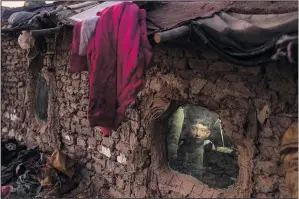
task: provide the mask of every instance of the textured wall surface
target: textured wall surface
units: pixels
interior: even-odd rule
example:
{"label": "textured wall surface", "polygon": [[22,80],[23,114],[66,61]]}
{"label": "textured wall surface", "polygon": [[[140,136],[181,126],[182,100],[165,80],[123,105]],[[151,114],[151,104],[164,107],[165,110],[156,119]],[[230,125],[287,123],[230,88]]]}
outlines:
{"label": "textured wall surface", "polygon": [[[283,64],[277,63],[265,66],[248,69],[236,66],[220,60],[215,54],[205,50],[188,50],[182,47],[168,46],[161,46],[154,47],[154,53],[151,65],[146,72],[146,82],[144,90],[139,93],[136,102],[128,110],[127,118],[117,131],[113,132],[110,137],[102,137],[100,133],[90,128],[87,119],[88,97],[88,73],[72,74],[67,73],[69,51],[71,46],[71,37],[64,37],[58,40],[56,55],[53,62],[55,70],[48,71],[43,68],[42,72],[50,87],[48,118],[47,122],[36,121],[32,109],[34,86],[27,68],[26,52],[18,46],[17,39],[4,36],[2,40],[1,69],[1,106],[2,110],[1,125],[2,139],[14,137],[30,146],[39,146],[44,151],[52,152],[54,148],[59,148],[86,166],[89,173],[81,188],[93,192],[108,186],[110,195],[117,197],[204,197],[234,196],[241,197],[290,197],[289,192],[284,183],[283,170],[279,162],[279,151],[280,139],[284,132],[295,118],[291,115],[297,113],[297,72]],[[240,175],[236,184],[225,190],[220,190],[209,188],[193,178],[173,171],[168,167],[165,161],[165,132],[163,126],[165,119],[158,118],[169,106],[170,102],[175,100],[185,103],[191,103],[206,107],[220,115],[225,133],[231,137],[236,145],[239,152]],[[44,67],[49,66],[48,62],[44,61]]]}

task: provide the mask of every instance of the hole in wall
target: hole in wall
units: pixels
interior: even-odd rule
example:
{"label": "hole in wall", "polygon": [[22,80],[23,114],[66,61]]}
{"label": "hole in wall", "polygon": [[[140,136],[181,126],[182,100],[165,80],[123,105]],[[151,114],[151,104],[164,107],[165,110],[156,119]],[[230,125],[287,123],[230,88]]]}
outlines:
{"label": "hole in wall", "polygon": [[169,116],[167,130],[166,139],[167,159],[170,167],[174,170],[194,177],[213,188],[226,188],[236,183],[239,172],[237,153],[236,149],[230,138],[224,134],[219,116],[218,114],[203,107],[191,105],[184,105],[179,107]]}
{"label": "hole in wall", "polygon": [[42,121],[47,121],[48,111],[48,96],[49,88],[47,84],[46,79],[39,73],[38,73],[35,86],[36,86],[35,91],[35,113],[38,119]]}

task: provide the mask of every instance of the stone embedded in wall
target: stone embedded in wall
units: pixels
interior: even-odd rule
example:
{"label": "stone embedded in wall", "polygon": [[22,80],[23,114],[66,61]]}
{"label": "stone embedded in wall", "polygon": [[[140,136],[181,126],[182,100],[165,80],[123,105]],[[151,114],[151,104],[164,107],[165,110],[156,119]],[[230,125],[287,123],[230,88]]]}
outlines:
{"label": "stone embedded in wall", "polygon": [[114,198],[123,198],[124,194],[112,187],[110,187],[109,190],[109,195],[113,197]]}
{"label": "stone embedded in wall", "polygon": [[81,75],[81,80],[84,81],[88,81],[88,73],[86,72],[82,72]]}
{"label": "stone embedded in wall", "polygon": [[210,60],[218,60],[219,58],[218,54],[215,52],[209,49],[206,49],[202,51],[202,55],[205,59]]}
{"label": "stone embedded in wall", "polygon": [[96,147],[96,139],[92,137],[89,137],[87,142],[88,144],[88,148],[91,149],[95,149]]}
{"label": "stone embedded in wall", "polygon": [[13,138],[15,137],[15,130],[13,129],[11,129],[8,134],[8,137]]}
{"label": "stone embedded in wall", "polygon": [[145,198],[147,193],[146,194],[147,188],[144,186],[139,186],[136,191],[135,194],[136,197],[139,198]]}
{"label": "stone embedded in wall", "polygon": [[102,169],[103,167],[99,164],[95,162],[93,166],[95,170],[95,172],[99,174],[102,173]]}
{"label": "stone embedded in wall", "polygon": [[199,78],[195,78],[191,80],[190,83],[190,90],[191,94],[199,94],[203,88],[207,83],[208,81],[204,79]]}
{"label": "stone embedded in wall", "polygon": [[62,138],[65,144],[69,145],[73,145],[74,143],[74,139],[73,135],[71,135],[67,133],[62,133]]}
{"label": "stone embedded in wall", "polygon": [[209,70],[217,72],[225,72],[234,70],[236,68],[233,65],[227,62],[218,61],[216,62],[212,62],[209,66]]}
{"label": "stone embedded in wall", "polygon": [[111,136],[111,137],[115,139],[119,139],[120,137],[119,132],[117,131],[112,131]]}
{"label": "stone embedded in wall", "polygon": [[109,173],[113,173],[116,167],[116,162],[114,160],[110,159],[108,159],[107,162],[107,166]]}
{"label": "stone embedded in wall", "polygon": [[77,80],[80,79],[80,73],[75,73],[71,75],[73,80]]}
{"label": "stone embedded in wall", "polygon": [[80,124],[85,127],[88,127],[89,126],[89,122],[86,118],[82,118],[84,119],[81,119]]}
{"label": "stone embedded in wall", "polygon": [[153,91],[159,92],[163,86],[161,79],[157,77],[158,78],[152,78],[152,80],[150,82],[150,89],[155,90]]}
{"label": "stone embedded in wall", "polygon": [[[80,86],[80,81],[78,80],[73,80],[72,83],[72,87],[75,88],[79,88]],[[78,92],[78,91],[77,90],[77,92]]]}
{"label": "stone embedded in wall", "polygon": [[120,153],[121,154],[117,156],[117,162],[121,164],[126,164],[127,162],[127,160],[124,154]]}
{"label": "stone embedded in wall", "polygon": [[1,132],[4,133],[8,133],[8,128],[7,127],[3,127]]}
{"label": "stone embedded in wall", "polygon": [[201,72],[202,71],[207,70],[208,66],[208,62],[206,60],[202,60],[197,58],[191,58],[193,59],[189,59],[188,64],[190,68],[197,72]]}
{"label": "stone embedded in wall", "polygon": [[185,58],[175,58],[173,64],[174,62],[174,67],[180,69],[186,69],[187,67],[188,60]]}
{"label": "stone embedded in wall", "polygon": [[102,140],[102,144],[107,147],[110,148],[114,148],[115,144],[114,140],[110,137],[103,137]]}
{"label": "stone embedded in wall", "polygon": [[124,180],[122,178],[118,177],[116,179],[116,186],[121,189],[124,189]]}
{"label": "stone embedded in wall", "polygon": [[105,147],[102,145],[99,147],[99,152],[106,156],[106,157],[110,158],[111,156],[111,150],[109,148]]}
{"label": "stone embedded in wall", "polygon": [[77,145],[81,146],[82,148],[86,148],[86,138],[82,136],[78,136],[77,141]]}
{"label": "stone embedded in wall", "polygon": [[93,134],[91,129],[86,127],[82,127],[82,129],[80,125],[79,125],[77,126],[76,127],[76,132],[78,132],[78,133],[83,135],[92,136]]}
{"label": "stone embedded in wall", "polygon": [[95,158],[95,156],[92,158],[94,159],[96,163],[100,164],[103,168],[105,168],[107,164],[107,161],[104,157],[100,158]]}
{"label": "stone embedded in wall", "polygon": [[178,58],[184,57],[184,50],[181,48],[167,48],[167,52],[170,57],[174,57],[175,58],[180,57]]}
{"label": "stone embedded in wall", "polygon": [[126,144],[122,142],[120,142],[116,145],[116,149],[120,151],[125,154],[128,154],[130,151],[129,145]]}

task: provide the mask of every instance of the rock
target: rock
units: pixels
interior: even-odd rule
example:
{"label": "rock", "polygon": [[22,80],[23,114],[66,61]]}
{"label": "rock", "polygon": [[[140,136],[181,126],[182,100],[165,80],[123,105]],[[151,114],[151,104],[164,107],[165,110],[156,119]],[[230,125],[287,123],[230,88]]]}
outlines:
{"label": "rock", "polygon": [[71,102],[71,107],[75,109],[77,109],[78,105],[77,103]]}
{"label": "rock", "polygon": [[82,137],[83,136],[78,136],[77,141],[77,145],[81,146],[82,148],[86,148],[86,138]]}
{"label": "rock", "polygon": [[14,58],[10,55],[9,55],[6,57],[7,61],[13,60],[11,59]]}
{"label": "rock", "polygon": [[110,148],[114,148],[115,144],[114,140],[112,139],[110,138],[112,137],[103,137],[102,140],[102,144],[107,147]]}
{"label": "rock", "polygon": [[128,145],[123,143],[124,142],[120,142],[116,145],[116,149],[125,154],[128,154],[130,151],[130,149]]}
{"label": "rock", "polygon": [[72,75],[72,79],[75,80],[81,79],[80,78],[80,73],[75,73],[73,74]]}
{"label": "rock", "polygon": [[199,72],[202,71],[206,70],[208,67],[207,61],[199,59],[195,59],[197,58],[193,59],[189,59],[188,64],[190,68],[194,69],[194,70]]}
{"label": "rock", "polygon": [[123,194],[112,187],[110,187],[109,190],[109,195],[113,197],[111,198],[123,198]]}
{"label": "rock", "polygon": [[[72,83],[72,87],[77,88],[81,87],[80,86],[80,81],[78,80],[73,80]],[[78,92],[78,91],[77,90],[77,92]]]}
{"label": "rock", "polygon": [[174,67],[180,69],[186,69],[187,67],[187,59],[185,58],[175,58],[173,64],[174,62]]}
{"label": "rock", "polygon": [[8,133],[8,129],[9,128],[6,127],[2,128],[2,133]]}
{"label": "rock", "polygon": [[257,174],[263,174],[268,177],[269,176],[273,174],[277,174],[278,172],[278,164],[273,161],[257,161],[256,167],[255,171],[259,173]]}
{"label": "rock", "polygon": [[19,82],[18,84],[18,88],[20,88],[24,86],[24,83],[23,82]]}
{"label": "rock", "polygon": [[124,154],[122,153],[121,152],[119,156],[117,156],[117,162],[121,164],[126,164],[127,160]]}
{"label": "rock", "polygon": [[133,133],[131,133],[130,136],[130,146],[132,150],[132,147],[136,147],[134,146],[138,144],[137,136]]}
{"label": "rock", "polygon": [[65,144],[66,143],[68,145],[73,145],[74,143],[74,137],[71,135],[66,133],[62,133],[62,137]]}
{"label": "rock", "polygon": [[96,149],[96,139],[92,137],[89,137],[87,143],[88,141],[88,148],[94,149],[95,147]]}
{"label": "rock", "polygon": [[84,127],[89,127],[89,122],[86,118],[82,118],[84,119],[81,119],[81,125]]}
{"label": "rock", "polygon": [[102,166],[100,164],[96,163],[95,162],[93,166],[96,173],[101,174],[102,172]]}
{"label": "rock", "polygon": [[181,48],[167,48],[167,52],[170,57],[175,57],[175,58],[179,57],[180,58],[184,56],[184,50]]}
{"label": "rock", "polygon": [[9,132],[8,137],[13,138],[15,137],[15,133],[14,129],[11,129]]}
{"label": "rock", "polygon": [[61,80],[63,83],[67,81],[67,77],[66,76],[62,76],[61,79]]}
{"label": "rock", "polygon": [[196,78],[195,78],[191,80],[190,83],[190,93],[193,94],[199,94],[200,92],[204,87],[207,83],[208,81],[204,79]]}
{"label": "rock", "polygon": [[103,158],[97,158],[95,161],[103,167],[105,168],[106,166],[107,160]]}
{"label": "rock", "polygon": [[266,193],[270,193],[277,189],[278,189],[278,185],[277,181],[272,178],[274,177],[266,177],[261,175],[259,176],[258,177],[256,183],[257,181],[257,189],[259,192]]}
{"label": "rock", "polygon": [[124,189],[124,180],[119,177],[117,177],[116,180],[116,186],[121,189]]}
{"label": "rock", "polygon": [[81,80],[86,81],[88,80],[88,74],[84,73],[82,73],[81,76]]}
{"label": "rock", "polygon": [[234,70],[234,66],[231,64],[227,62],[216,61],[216,62],[211,63],[211,66],[210,64],[209,68],[211,71],[220,72],[225,72]]}
{"label": "rock", "polygon": [[84,178],[88,178],[89,176],[89,172],[86,168],[82,168],[80,171],[81,176]]}
{"label": "rock", "polygon": [[85,166],[88,170],[92,170],[92,163],[91,162],[87,162]]}
{"label": "rock", "polygon": [[136,191],[135,196],[138,198],[145,198],[146,196],[146,187],[144,186],[140,186],[136,189],[138,189],[138,191]]}
{"label": "rock", "polygon": [[161,89],[163,85],[163,82],[157,77],[153,77],[150,82],[150,89],[155,90],[153,91],[159,92]]}
{"label": "rock", "polygon": [[66,88],[66,92],[70,94],[73,94],[73,87],[71,86],[67,86]]}
{"label": "rock", "polygon": [[119,132],[115,131],[112,131],[111,137],[115,139],[119,139],[120,137]]}
{"label": "rock", "polygon": [[110,158],[111,156],[111,150],[109,148],[102,146],[100,146],[99,151],[101,153],[107,157]]}
{"label": "rock", "polygon": [[85,118],[83,117],[87,116],[86,112],[80,111],[78,111],[77,116],[81,118]]}
{"label": "rock", "polygon": [[266,104],[261,111],[258,112],[257,118],[260,123],[260,124],[264,124],[265,120],[268,118],[271,113],[271,110],[269,105],[267,104]]}

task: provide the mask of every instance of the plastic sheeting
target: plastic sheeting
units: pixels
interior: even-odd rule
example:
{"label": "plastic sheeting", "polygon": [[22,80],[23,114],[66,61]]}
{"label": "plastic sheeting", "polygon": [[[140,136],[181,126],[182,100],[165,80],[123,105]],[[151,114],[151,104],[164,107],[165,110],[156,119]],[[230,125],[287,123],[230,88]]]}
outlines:
{"label": "plastic sheeting", "polygon": [[[279,40],[286,35],[291,35],[297,38],[298,28],[298,13],[296,12],[282,14],[260,15],[248,15],[233,13],[220,12],[212,17],[200,19],[191,22],[192,29],[195,34],[195,41],[202,41],[214,50],[223,58],[236,64],[250,66],[268,62],[275,53],[279,47]],[[287,56],[292,52],[286,48],[285,57],[294,62],[297,63],[296,57]],[[289,40],[289,42],[296,43],[297,39]],[[297,46],[294,44],[292,50]],[[298,53],[291,53],[294,55]]]}

